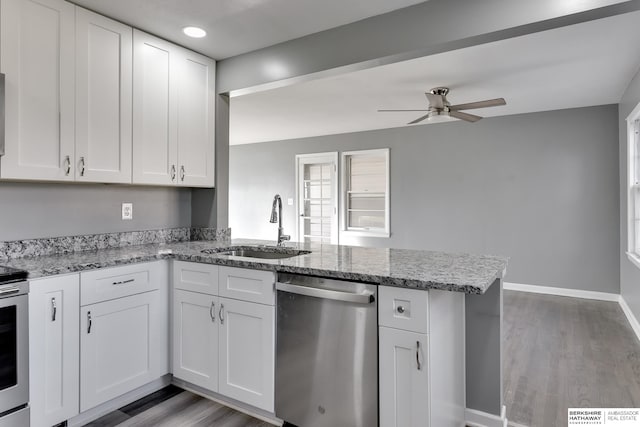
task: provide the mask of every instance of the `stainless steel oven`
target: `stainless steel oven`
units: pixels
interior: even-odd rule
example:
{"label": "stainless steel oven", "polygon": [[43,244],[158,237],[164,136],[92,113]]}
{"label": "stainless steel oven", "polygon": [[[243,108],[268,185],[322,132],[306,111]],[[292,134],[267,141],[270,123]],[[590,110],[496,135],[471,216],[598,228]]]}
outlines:
{"label": "stainless steel oven", "polygon": [[26,273],[11,269],[0,267],[0,427],[9,426],[28,426],[29,421],[28,412],[29,393],[28,364],[29,359],[28,350],[28,282],[24,280]]}

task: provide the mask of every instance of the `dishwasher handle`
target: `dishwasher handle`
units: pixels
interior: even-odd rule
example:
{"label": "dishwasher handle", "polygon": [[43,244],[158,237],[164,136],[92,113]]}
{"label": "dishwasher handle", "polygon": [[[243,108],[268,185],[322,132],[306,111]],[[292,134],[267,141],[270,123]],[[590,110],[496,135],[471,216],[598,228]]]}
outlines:
{"label": "dishwasher handle", "polygon": [[361,293],[357,293],[345,292],[327,289],[298,285],[288,283],[276,282],[276,289],[281,291],[308,296],[326,299],[350,302],[361,304],[369,304],[375,301],[374,293],[369,291],[364,291]]}

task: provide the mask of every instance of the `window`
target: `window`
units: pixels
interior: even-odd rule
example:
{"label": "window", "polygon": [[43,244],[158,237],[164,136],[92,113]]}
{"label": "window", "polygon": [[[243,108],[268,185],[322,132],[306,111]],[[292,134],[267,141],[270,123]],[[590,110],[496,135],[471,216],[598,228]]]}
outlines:
{"label": "window", "polygon": [[338,153],[321,153],[301,155],[296,155],[297,169],[297,199],[299,216],[298,223],[298,240],[302,242],[338,243],[337,189],[337,169]]}
{"label": "window", "polygon": [[359,235],[386,237],[390,235],[389,224],[389,149],[384,149],[346,152],[342,153],[342,183],[343,187],[342,208],[342,229],[346,232]]}
{"label": "window", "polygon": [[627,201],[628,205],[628,250],[627,254],[630,260],[640,268],[640,103],[627,118],[628,136],[628,193]]}

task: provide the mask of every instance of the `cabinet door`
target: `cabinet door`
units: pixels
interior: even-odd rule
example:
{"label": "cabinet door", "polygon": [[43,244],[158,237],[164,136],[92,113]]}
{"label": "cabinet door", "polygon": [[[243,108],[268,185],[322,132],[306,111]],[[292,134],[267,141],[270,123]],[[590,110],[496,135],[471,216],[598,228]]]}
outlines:
{"label": "cabinet door", "polygon": [[134,29],[133,38],[134,59],[133,73],[133,184],[177,185],[177,137],[176,132],[177,110],[177,60],[175,56],[176,46]]}
{"label": "cabinet door", "polygon": [[79,414],[79,278],[76,274],[30,281],[29,306],[29,339],[30,343],[29,364],[30,371],[29,384],[32,427],[46,427],[58,424]]}
{"label": "cabinet door", "polygon": [[74,180],[74,38],[75,30],[73,5],[61,0],[3,0],[0,4],[0,72],[6,73],[6,138],[5,155],[1,158],[0,177],[11,179],[55,180]]}
{"label": "cabinet door", "polygon": [[166,312],[162,315],[160,291],[153,291],[82,307],[80,315],[80,366],[81,390],[80,409],[84,411],[132,390],[158,378],[163,374],[163,362],[166,358],[167,347],[163,345],[163,330],[166,320]]}
{"label": "cabinet door", "polygon": [[426,427],[430,426],[429,409],[429,391],[427,335],[384,327],[379,327],[379,334],[380,427]]}
{"label": "cabinet door", "polygon": [[225,298],[220,298],[221,307],[220,316],[220,337],[219,392],[224,395],[270,412],[274,411],[274,384],[275,335],[274,331],[275,317],[274,307]]}
{"label": "cabinet door", "polygon": [[214,187],[215,179],[215,130],[214,126],[215,114],[214,102],[215,88],[215,61],[192,52],[180,49],[177,56],[180,79],[176,82],[179,86],[178,96],[177,137],[178,143],[179,183],[186,186],[197,187]]}
{"label": "cabinet door", "polygon": [[112,183],[131,183],[132,81],[132,28],[81,8],[77,8],[76,19],[76,180],[81,181]]}
{"label": "cabinet door", "polygon": [[175,377],[194,384],[214,392],[218,391],[218,321],[217,317],[220,305],[217,297],[181,290],[175,290],[173,306],[173,373]]}

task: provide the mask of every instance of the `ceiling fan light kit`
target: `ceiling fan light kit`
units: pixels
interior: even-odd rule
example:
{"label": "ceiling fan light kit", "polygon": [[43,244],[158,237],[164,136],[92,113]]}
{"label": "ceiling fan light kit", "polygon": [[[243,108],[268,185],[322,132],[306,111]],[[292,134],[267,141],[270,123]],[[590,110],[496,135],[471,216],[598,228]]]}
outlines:
{"label": "ceiling fan light kit", "polygon": [[434,123],[450,121],[458,119],[473,123],[481,119],[483,117],[460,111],[464,110],[506,105],[506,101],[502,98],[493,99],[454,105],[450,104],[446,97],[450,90],[445,87],[437,87],[425,94],[429,102],[428,110],[377,110],[380,112],[395,112],[418,111],[428,112],[426,114],[408,123],[409,124],[416,124],[426,120],[430,123]]}

